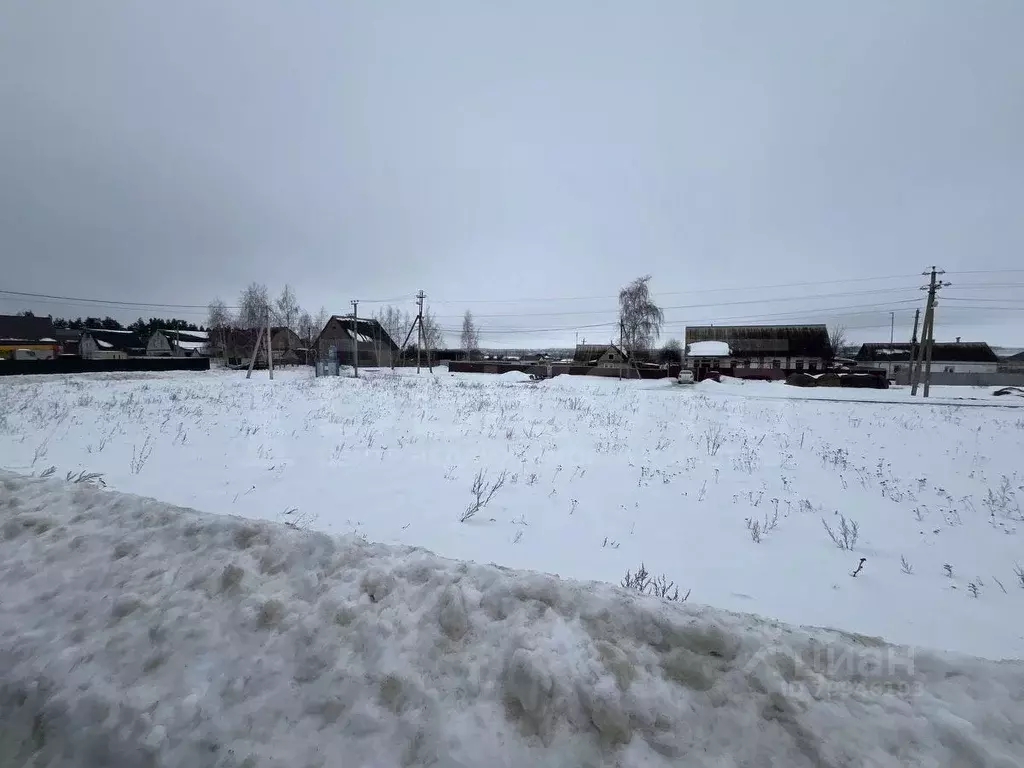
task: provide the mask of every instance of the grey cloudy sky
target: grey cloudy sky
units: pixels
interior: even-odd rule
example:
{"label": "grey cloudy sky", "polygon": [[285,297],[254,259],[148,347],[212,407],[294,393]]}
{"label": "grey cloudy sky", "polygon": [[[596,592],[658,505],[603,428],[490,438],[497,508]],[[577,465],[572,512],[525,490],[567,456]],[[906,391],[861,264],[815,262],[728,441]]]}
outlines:
{"label": "grey cloudy sky", "polygon": [[[572,343],[575,331],[595,342],[613,335],[616,291],[628,280],[647,272],[670,320],[665,335],[678,336],[685,322],[846,322],[856,340],[888,339],[889,310],[897,311],[897,335],[908,336],[923,268],[938,263],[953,283],[938,312],[937,335],[1024,346],[1024,1],[1004,0],[617,2],[585,0],[322,2],[39,2],[0,0],[0,245],[4,266],[0,290],[198,306],[219,295],[231,302],[252,279],[277,290],[290,281],[305,308],[347,312],[350,298],[410,300],[421,287],[444,325],[454,328],[466,307],[476,311],[488,345]],[[0,312],[29,308],[54,314],[204,316],[203,311],[48,303],[0,294]]]}

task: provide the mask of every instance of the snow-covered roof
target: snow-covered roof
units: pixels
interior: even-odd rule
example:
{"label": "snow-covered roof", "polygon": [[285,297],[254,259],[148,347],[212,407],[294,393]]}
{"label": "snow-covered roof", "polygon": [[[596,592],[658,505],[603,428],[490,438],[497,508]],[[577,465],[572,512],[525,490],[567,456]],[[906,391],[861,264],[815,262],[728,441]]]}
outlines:
{"label": "snow-covered roof", "polygon": [[207,342],[197,341],[183,341],[177,342],[176,340],[175,345],[182,349],[191,350],[199,350],[203,349],[207,346]]}
{"label": "snow-covered roof", "polygon": [[209,339],[209,331],[180,330],[172,329],[156,329],[161,333],[170,338],[180,335],[189,337],[189,340],[198,339]]}
{"label": "snow-covered roof", "polygon": [[724,357],[730,355],[730,349],[728,343],[721,341],[699,341],[688,344],[688,355],[696,357]]}
{"label": "snow-covered roof", "polygon": [[49,343],[56,343],[56,340],[52,338],[43,338],[39,340],[40,342]]}
{"label": "snow-covered roof", "polygon": [[113,345],[109,343],[99,339],[95,339],[97,346],[104,349],[108,349],[113,348]]}
{"label": "snow-covered roof", "polygon": [[363,333],[354,333],[350,328],[346,328],[345,331],[349,337],[365,343],[374,343],[374,338]]}

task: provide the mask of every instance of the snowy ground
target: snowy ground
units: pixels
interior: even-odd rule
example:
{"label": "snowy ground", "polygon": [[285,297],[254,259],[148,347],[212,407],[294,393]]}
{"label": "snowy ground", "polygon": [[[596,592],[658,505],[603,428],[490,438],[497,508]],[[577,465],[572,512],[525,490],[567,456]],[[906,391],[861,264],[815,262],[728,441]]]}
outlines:
{"label": "snowy ground", "polygon": [[441,559],[425,551],[292,530],[281,525],[199,513],[79,483],[28,478],[0,472],[0,764],[6,766],[163,766],[178,768],[284,766],[606,766],[892,766],[1018,766],[1024,758],[1024,665],[892,647],[859,635],[794,628],[707,608],[633,595],[617,588]]}
{"label": "snowy ground", "polygon": [[[804,624],[839,628],[896,642],[997,658],[1024,658],[1024,471],[1024,410],[980,405],[906,405],[908,393],[831,389],[830,397],[888,397],[889,403],[805,400],[820,392],[764,383],[680,385],[568,377],[530,384],[519,373],[502,376],[364,372],[364,379],[311,379],[305,371],[278,372],[276,380],[236,373],[0,378],[0,466],[28,475],[54,465],[58,476],[81,471],[102,473],[106,486],[206,511],[277,521],[331,533],[352,533],[371,542],[423,546],[443,556],[615,583],[641,563],[675,581],[692,602]],[[463,522],[478,472],[485,484],[506,478],[487,505]],[[842,519],[858,530],[843,542]]]}

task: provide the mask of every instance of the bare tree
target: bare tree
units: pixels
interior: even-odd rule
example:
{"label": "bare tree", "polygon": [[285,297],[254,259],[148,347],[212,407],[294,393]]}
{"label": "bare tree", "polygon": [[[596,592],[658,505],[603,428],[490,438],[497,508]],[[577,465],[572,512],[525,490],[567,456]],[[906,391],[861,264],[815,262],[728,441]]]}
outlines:
{"label": "bare tree", "polygon": [[323,330],[327,323],[330,319],[330,315],[322,305],[321,307],[313,319],[313,325],[316,330],[315,335],[319,335]]}
{"label": "bare tree", "polygon": [[469,358],[473,353],[479,349],[479,332],[477,328],[471,311],[467,310],[464,315],[461,336],[461,346]]}
{"label": "bare tree", "polygon": [[425,350],[429,351],[443,348],[445,344],[445,340],[444,335],[439,325],[429,309],[424,309],[422,317],[423,344]]}
{"label": "bare tree", "polygon": [[219,348],[226,358],[227,335],[231,322],[231,315],[225,303],[217,297],[208,306],[207,328],[209,336],[210,348]]}
{"label": "bare tree", "polygon": [[633,356],[638,353],[647,351],[660,334],[660,328],[664,320],[664,312],[650,299],[649,282],[652,276],[648,275],[636,279],[619,292],[619,317],[621,342],[627,355]]}
{"label": "bare tree", "polygon": [[829,350],[831,359],[841,356],[843,348],[847,345],[847,340],[846,327],[837,323],[831,327],[828,331]]}
{"label": "bare tree", "polygon": [[389,305],[380,309],[374,317],[396,345],[401,345],[405,340],[407,334],[412,325],[412,318],[408,311],[403,312],[395,306]]}
{"label": "bare tree", "polygon": [[678,364],[682,362],[683,355],[680,341],[676,339],[668,339],[658,354],[658,361],[663,364]]}
{"label": "bare tree", "polygon": [[297,323],[300,313],[300,309],[294,291],[290,285],[286,284],[283,289],[281,294],[275,302],[278,317],[282,325],[290,330],[297,331]]}
{"label": "bare tree", "polygon": [[248,329],[256,329],[265,325],[268,321],[271,304],[268,291],[265,285],[253,282],[241,293],[238,304],[239,306],[237,320],[240,327]]}
{"label": "bare tree", "polygon": [[319,333],[319,329],[314,329],[314,322],[308,311],[301,311],[298,316],[297,325],[297,333],[304,347],[307,349],[311,348],[313,341]]}

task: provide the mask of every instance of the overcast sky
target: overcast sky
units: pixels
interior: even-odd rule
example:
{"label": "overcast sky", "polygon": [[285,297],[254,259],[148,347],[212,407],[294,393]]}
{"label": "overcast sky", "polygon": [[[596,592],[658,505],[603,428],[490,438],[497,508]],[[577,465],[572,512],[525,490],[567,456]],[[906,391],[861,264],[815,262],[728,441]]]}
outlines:
{"label": "overcast sky", "polygon": [[[647,273],[669,319],[664,336],[679,336],[686,322],[844,322],[856,340],[889,340],[889,311],[896,311],[896,337],[909,337],[923,269],[934,263],[949,271],[935,334],[1024,347],[1024,1],[996,0],[610,2],[601,0],[282,2],[143,1],[50,2],[0,0],[0,290],[108,300],[203,306],[216,295],[232,303],[248,281],[293,285],[304,308],[342,313],[356,297],[365,315],[390,298],[411,308],[420,288],[444,325],[454,329],[467,307],[477,313],[486,346],[571,344],[576,335],[600,342],[614,335],[616,293],[629,279]],[[203,309],[122,308],[0,295],[0,312],[181,316],[201,322]]]}

